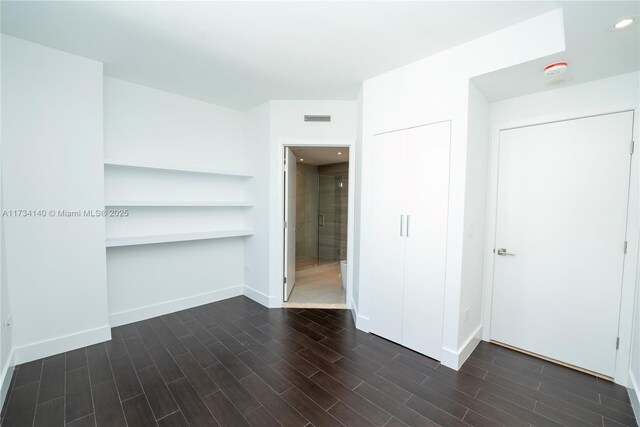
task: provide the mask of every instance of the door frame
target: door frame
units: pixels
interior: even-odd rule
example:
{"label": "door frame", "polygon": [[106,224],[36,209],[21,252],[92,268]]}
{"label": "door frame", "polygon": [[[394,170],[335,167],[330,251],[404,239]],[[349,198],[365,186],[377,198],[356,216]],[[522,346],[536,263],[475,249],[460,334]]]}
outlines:
{"label": "door frame", "polygon": [[[283,220],[285,225],[283,229],[283,290],[288,290],[288,292],[283,292],[282,298],[284,303],[289,298],[292,291],[295,286],[295,278],[296,272],[295,268],[296,258],[295,254],[296,246],[296,234],[297,225],[296,218],[291,219],[292,201],[290,196],[292,193],[296,196],[297,186],[296,188],[297,176],[297,157],[289,147],[285,147],[283,151],[283,158],[284,162],[283,175],[284,196],[283,201]],[[293,205],[293,214],[297,217],[297,201],[294,196]],[[290,257],[291,245],[291,236],[293,240],[293,249],[294,253],[292,258]],[[292,168],[294,171],[295,177],[290,176]],[[289,162],[293,159],[295,159],[293,167]],[[293,258],[293,267],[288,264]],[[293,270],[293,277],[288,277]],[[293,285],[289,284],[293,278]],[[293,221],[294,227],[291,226]],[[289,235],[293,232],[293,236]],[[289,289],[287,285],[291,286]]]}
{"label": "door frame", "polygon": [[[500,132],[506,130],[587,118],[633,111],[632,130],[632,138],[638,142],[638,121],[635,108],[628,108],[611,111],[595,111],[582,114],[570,114],[564,113],[535,118],[530,118],[492,124],[490,142],[489,177],[487,197],[486,242],[486,252],[483,282],[482,340],[491,341],[491,321],[493,298],[494,268],[495,255],[493,251],[495,247],[497,219],[497,193],[499,178],[498,173],[500,145]],[[627,387],[630,358],[636,287],[636,273],[638,258],[640,224],[636,219],[640,216],[638,185],[640,180],[638,170],[638,157],[640,153],[636,147],[635,153],[631,156],[629,192],[627,208],[626,237],[628,249],[624,262],[619,323],[619,348],[616,356],[614,381]]]}
{"label": "door frame", "polygon": [[276,225],[279,238],[276,239],[273,258],[270,262],[278,273],[278,277],[274,277],[270,287],[271,294],[280,296],[270,307],[279,308],[283,307],[284,284],[283,280],[284,274],[284,240],[282,231],[284,214],[285,196],[283,183],[285,168],[283,159],[286,148],[304,147],[337,148],[349,148],[349,174],[347,232],[347,267],[346,308],[350,310],[353,306],[353,276],[354,268],[353,264],[355,204],[355,182],[356,178],[355,171],[356,164],[355,141],[339,139],[279,139],[278,144],[277,155],[279,160],[277,169],[278,183],[277,199],[275,203],[278,207],[279,217]]}

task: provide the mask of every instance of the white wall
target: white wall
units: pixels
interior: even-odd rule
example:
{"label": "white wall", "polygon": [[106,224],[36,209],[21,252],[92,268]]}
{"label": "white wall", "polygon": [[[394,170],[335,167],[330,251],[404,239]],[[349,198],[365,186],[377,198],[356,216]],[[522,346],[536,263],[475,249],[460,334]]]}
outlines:
{"label": "white wall", "polygon": [[[514,127],[626,110],[635,110],[634,135],[637,144],[638,138],[638,122],[637,117],[640,100],[640,73],[631,73],[609,78],[497,102],[491,104],[491,172],[488,199],[487,253],[491,252],[495,234],[495,225],[492,220],[495,216],[495,206],[497,182],[497,147],[499,130]],[[637,219],[639,215],[639,191],[638,149],[632,157],[627,236],[629,246],[625,262],[621,303],[620,346],[616,363],[615,381],[621,384],[627,384],[628,373],[634,298],[636,285],[636,269],[639,225]],[[490,339],[490,322],[491,288],[493,269],[492,257],[486,257],[484,303],[485,311],[483,333],[483,339]]]}
{"label": "white wall", "polygon": [[[361,255],[360,251],[361,231],[362,228],[360,219],[362,214],[362,148],[363,92],[361,87],[356,103],[356,115],[357,130],[355,144],[355,162],[354,169],[355,181],[354,188],[355,192],[354,215],[354,237],[353,260],[353,283],[351,308],[357,324],[361,318],[358,313],[358,308],[360,291],[359,287],[360,279],[360,267]],[[366,326],[362,327],[366,330]]]}
{"label": "white wall", "polygon": [[[245,294],[263,304],[272,307],[280,307],[282,303],[282,255],[283,251],[282,230],[283,221],[282,166],[283,144],[341,145],[354,143],[356,132],[356,103],[352,101],[270,101],[247,112],[245,126],[246,157],[248,164],[247,171],[254,176],[248,190],[257,203],[251,211],[250,221],[256,233],[247,240],[245,283]],[[304,114],[330,114],[333,120],[329,123],[304,122]]]}
{"label": "white wall", "polygon": [[[104,81],[105,105],[105,157],[116,160],[211,169],[241,173],[245,171],[242,113],[178,95],[107,77]],[[211,240],[109,248],[107,252],[107,264],[110,320],[114,326],[242,294],[243,288],[244,243],[242,237]],[[247,201],[247,179],[212,175],[140,170],[108,167],[105,172],[107,200]],[[138,208],[129,208],[129,218],[107,218],[107,236],[122,236],[248,228],[246,207]]]}
{"label": "white wall", "polygon": [[103,209],[102,137],[103,117],[102,92],[103,64],[8,36],[2,36],[2,128],[3,195],[4,209],[44,210],[48,216],[5,217],[6,271],[13,313],[13,342],[16,364],[105,340],[110,338],[107,313],[105,257],[105,227],[103,218],[80,217],[68,218],[50,216],[49,210]]}
{"label": "white wall", "polygon": [[[306,140],[323,141],[354,140],[356,135],[356,101],[318,101],[314,100],[300,101],[277,101],[271,101],[271,131],[272,147],[279,140]],[[331,115],[331,122],[304,122],[304,114],[319,115]]]}
{"label": "white wall", "polygon": [[271,201],[269,195],[269,191],[271,106],[269,101],[245,112],[245,128],[244,132],[245,158],[247,169],[254,177],[249,181],[247,190],[248,198],[253,201],[254,206],[248,210],[248,220],[255,234],[245,239],[245,247],[244,294],[265,306],[270,306],[269,289],[269,275],[271,254],[269,250],[269,215]]}
{"label": "white wall", "polygon": [[[632,346],[631,350],[629,372],[629,381],[627,385],[632,406],[639,424],[640,424],[640,269],[637,264],[636,275],[636,289],[633,322]],[[635,217],[640,221],[640,216]]]}
{"label": "white wall", "polygon": [[240,171],[244,169],[242,137],[243,114],[237,111],[140,85],[108,77],[104,77],[105,157],[155,163],[166,163],[180,165],[200,165],[215,169]]}
{"label": "white wall", "polygon": [[[0,322],[0,406],[5,400],[6,394],[8,391],[13,370],[13,341],[12,337],[13,333],[13,327],[8,327],[5,331],[4,324],[10,322],[12,318],[10,299],[8,284],[6,260],[6,252],[4,224],[4,219],[0,217]],[[4,203],[2,203],[2,184],[1,179],[2,171],[1,162],[2,162],[0,149],[0,213],[4,208]]]}
{"label": "white wall", "polygon": [[[464,248],[467,158],[468,145],[475,140],[468,138],[469,79],[474,76],[528,61],[564,50],[564,31],[561,11],[557,10],[504,29],[366,81],[363,86],[362,194],[359,291],[358,314],[365,319],[369,316],[368,285],[374,272],[368,236],[375,231],[375,225],[371,223],[370,208],[371,195],[374,190],[371,186],[371,143],[373,135],[377,133],[448,120],[452,121],[450,192],[448,223],[447,269],[443,339],[443,364],[457,368],[469,350],[462,345],[470,341],[471,336],[463,336],[460,329],[465,317],[460,308],[461,301],[471,299],[477,287],[462,287],[463,255]],[[462,294],[467,291],[471,292],[470,297]]]}
{"label": "white wall", "polygon": [[[9,295],[6,264],[6,254],[4,224],[4,218],[1,213],[4,208],[2,185],[2,150],[0,149],[0,406],[4,403],[8,390],[13,369],[12,362],[12,328],[5,329],[3,326],[11,317],[11,307],[9,299]],[[2,107],[0,102],[0,144],[2,140],[2,125],[1,121],[2,113]],[[0,54],[0,82],[2,81],[2,59]],[[0,99],[2,99],[2,89],[0,84]]]}
{"label": "white wall", "polygon": [[[283,210],[284,202],[282,181],[284,145],[314,144],[320,146],[336,146],[355,143],[356,130],[356,103],[352,101],[271,101],[270,166],[269,192],[271,201],[269,218],[270,244],[270,286],[271,306],[280,306],[282,302],[282,279],[283,275],[282,264],[283,242],[282,234]],[[331,123],[324,123],[304,122],[304,114],[319,115],[331,115]],[[352,258],[353,245],[348,245],[347,254],[347,260]],[[348,232],[348,241],[352,239],[352,228]],[[355,150],[350,150],[351,161],[355,154]],[[349,215],[353,219],[353,209],[349,209]],[[353,175],[350,169],[350,182],[353,182]],[[353,193],[354,186],[350,185],[349,192]],[[348,276],[352,274],[349,266]],[[354,167],[353,160],[349,167]],[[349,221],[352,227],[354,221]]]}
{"label": "white wall", "polygon": [[466,166],[466,171],[463,244],[460,301],[461,320],[458,330],[458,339],[463,347],[471,349],[476,345],[465,345],[465,340],[474,339],[479,341],[482,324],[482,305],[483,277],[485,254],[486,195],[487,191],[489,148],[489,102],[471,81],[469,85],[468,130],[468,140]]}

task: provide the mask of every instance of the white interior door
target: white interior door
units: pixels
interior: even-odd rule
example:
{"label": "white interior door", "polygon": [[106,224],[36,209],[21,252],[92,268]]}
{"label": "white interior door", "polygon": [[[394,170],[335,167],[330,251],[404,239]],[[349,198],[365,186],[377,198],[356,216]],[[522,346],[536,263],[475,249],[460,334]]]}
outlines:
{"label": "white interior door", "polygon": [[495,252],[502,248],[507,254],[496,253],[491,328],[492,339],[613,378],[614,373],[622,280],[633,116],[631,111],[502,131],[500,135],[499,174]]}
{"label": "white interior door", "polygon": [[285,226],[284,231],[284,270],[285,274],[284,283],[284,293],[283,300],[287,301],[295,284],[296,260],[296,238],[295,234],[296,224],[296,166],[297,158],[290,148],[285,148],[285,162],[284,193],[285,197],[284,216],[284,222]]}
{"label": "white interior door", "polygon": [[406,221],[406,197],[407,135],[406,131],[397,131],[376,136],[373,145],[374,159],[373,166],[375,170],[372,185],[374,203],[372,208],[375,242],[372,248],[375,268],[371,290],[371,307],[370,326],[371,332],[400,344],[402,337],[404,270]]}
{"label": "white interior door", "polygon": [[450,122],[436,124],[414,128],[407,131],[407,150],[408,154],[407,169],[406,247],[405,251],[403,329],[402,344],[421,353],[440,360],[442,344],[442,331],[445,283],[445,276],[449,182],[450,136]]}

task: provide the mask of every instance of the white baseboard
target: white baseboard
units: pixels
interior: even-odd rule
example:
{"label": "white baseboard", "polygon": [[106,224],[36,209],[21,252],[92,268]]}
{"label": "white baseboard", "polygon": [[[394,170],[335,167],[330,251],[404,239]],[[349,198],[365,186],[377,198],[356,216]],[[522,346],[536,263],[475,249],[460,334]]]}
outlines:
{"label": "white baseboard", "polygon": [[17,365],[83,347],[110,340],[111,338],[111,327],[108,325],[96,328],[82,331],[18,347],[13,347],[13,352],[14,364]]}
{"label": "white baseboard", "polygon": [[14,353],[12,349],[7,359],[6,364],[1,374],[0,381],[0,409],[5,404],[11,381],[15,367],[14,358]]}
{"label": "white baseboard", "polygon": [[640,426],[640,390],[639,385],[632,370],[629,370],[629,386],[628,390],[629,396],[634,413],[637,421]]}
{"label": "white baseboard", "polygon": [[354,323],[357,325],[357,307],[354,302],[352,298],[350,300],[350,308]]}
{"label": "white baseboard", "polygon": [[247,297],[264,306],[268,308],[282,308],[283,304],[281,297],[277,296],[270,296],[263,293],[251,287],[245,285],[243,288],[243,294]]}
{"label": "white baseboard", "polygon": [[243,294],[247,297],[260,304],[266,307],[271,307],[271,298],[267,295],[251,287],[244,285],[243,288]]}
{"label": "white baseboard", "polygon": [[369,322],[369,318],[365,316],[359,315],[357,315],[356,325],[357,329],[361,330],[361,331],[369,333],[370,331]]}
{"label": "white baseboard", "polygon": [[243,286],[240,285],[182,298],[145,306],[133,309],[109,314],[109,318],[112,327],[128,324],[135,322],[202,305],[238,296],[243,295]]}
{"label": "white baseboard", "polygon": [[351,308],[354,319],[355,325],[356,323],[356,328],[364,332],[370,332],[369,325],[369,318],[358,313],[357,307],[352,298],[351,303]]}
{"label": "white baseboard", "polygon": [[459,370],[471,354],[481,340],[482,329],[482,325],[479,325],[470,336],[456,351],[443,347],[441,355],[441,363],[446,366],[455,370]]}
{"label": "white baseboard", "polygon": [[269,303],[268,308],[282,308],[283,306],[283,301],[282,296],[270,296],[269,299]]}

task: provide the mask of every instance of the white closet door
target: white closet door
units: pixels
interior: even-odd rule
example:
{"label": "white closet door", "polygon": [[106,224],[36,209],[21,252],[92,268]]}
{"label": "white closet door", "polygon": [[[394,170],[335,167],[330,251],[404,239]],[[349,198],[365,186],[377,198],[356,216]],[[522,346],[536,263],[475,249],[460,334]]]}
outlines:
{"label": "white closet door", "polygon": [[502,131],[500,137],[496,248],[506,249],[506,256],[495,256],[491,336],[495,340],[608,376],[614,375],[623,267],[633,113],[625,112]]}
{"label": "white closet door", "polygon": [[440,360],[442,344],[443,305],[444,301],[449,179],[450,126],[448,122],[408,129],[407,191],[407,224],[405,262],[405,281],[402,344],[421,353]]}
{"label": "white closet door", "polygon": [[375,271],[373,278],[371,300],[371,332],[396,342],[401,342],[402,333],[404,268],[406,220],[405,214],[406,200],[406,164],[407,160],[406,131],[399,131],[376,136],[373,143],[374,157],[374,177],[372,181],[374,197],[374,204],[372,208],[375,241],[373,252]]}

